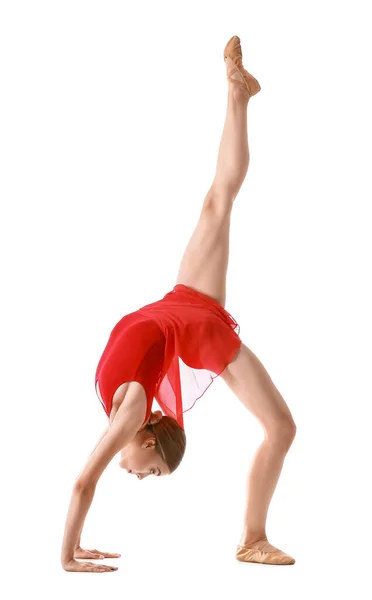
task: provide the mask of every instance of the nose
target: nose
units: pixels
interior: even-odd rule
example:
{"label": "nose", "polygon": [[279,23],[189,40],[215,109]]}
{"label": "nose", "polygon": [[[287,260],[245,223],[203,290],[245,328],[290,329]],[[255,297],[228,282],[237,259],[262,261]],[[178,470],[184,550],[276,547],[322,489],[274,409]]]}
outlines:
{"label": "nose", "polygon": [[140,480],[148,476],[147,474],[144,475],[140,473],[135,473],[131,470],[126,469],[129,474],[133,474],[132,473]]}
{"label": "nose", "polygon": [[126,471],[130,474],[132,474],[132,473],[138,478],[140,479],[142,478],[141,474],[140,474],[133,473],[134,472],[131,470]]}
{"label": "nose", "polygon": [[141,480],[147,477],[149,475],[147,474],[139,473],[135,473],[135,474],[139,480]]}

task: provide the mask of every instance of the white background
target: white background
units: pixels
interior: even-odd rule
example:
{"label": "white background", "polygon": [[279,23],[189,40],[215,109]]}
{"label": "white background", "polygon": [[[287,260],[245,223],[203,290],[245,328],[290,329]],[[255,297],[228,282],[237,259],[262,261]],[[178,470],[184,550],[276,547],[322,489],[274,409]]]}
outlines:
{"label": "white background", "polygon": [[[368,596],[367,568],[370,562],[370,422],[371,306],[370,277],[371,130],[370,25],[367,2],[313,1],[192,2],[46,1],[20,2],[2,1],[0,15],[1,90],[1,325],[2,405],[1,448],[2,586],[9,584],[7,599],[33,592],[40,598],[109,597],[179,599],[194,597],[327,598],[341,593]],[[252,457],[263,436],[260,425],[219,379],[185,417],[187,452],[178,470],[169,478],[137,480],[119,469],[116,457],[101,477],[82,535],[82,546],[121,553],[121,559],[102,561],[120,566],[115,574],[70,574],[60,567],[60,549],[72,485],[108,421],[93,386],[95,369],[111,328],[125,314],[158,299],[173,288],[182,254],[213,178],[226,107],[227,87],[222,49],[234,33],[241,37],[245,65],[259,80],[263,90],[249,102],[250,169],[234,205],[226,308],[241,325],[241,339],[258,355],[287,402],[297,424],[297,436],[289,452],[270,508],[267,526],[268,541],[297,558],[294,566],[285,569],[236,562],[235,551],[243,525],[246,477]]]}

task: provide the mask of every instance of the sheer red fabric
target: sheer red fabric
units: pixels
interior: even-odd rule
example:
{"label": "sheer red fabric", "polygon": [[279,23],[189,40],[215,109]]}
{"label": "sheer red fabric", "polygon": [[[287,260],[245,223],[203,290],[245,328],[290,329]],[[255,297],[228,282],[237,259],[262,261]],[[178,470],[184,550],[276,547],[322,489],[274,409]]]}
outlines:
{"label": "sheer red fabric", "polygon": [[154,397],[165,415],[172,417],[184,428],[183,414],[191,409],[215,379],[235,357],[241,345],[239,336],[240,326],[221,304],[209,296],[182,284],[176,284],[171,292],[167,293],[162,299],[144,306],[120,320],[111,332],[109,340],[97,368],[95,381],[99,381],[105,412],[109,416],[112,403],[112,396],[116,388],[126,381],[138,381],[144,386],[147,396],[147,409],[144,424],[150,416]]}

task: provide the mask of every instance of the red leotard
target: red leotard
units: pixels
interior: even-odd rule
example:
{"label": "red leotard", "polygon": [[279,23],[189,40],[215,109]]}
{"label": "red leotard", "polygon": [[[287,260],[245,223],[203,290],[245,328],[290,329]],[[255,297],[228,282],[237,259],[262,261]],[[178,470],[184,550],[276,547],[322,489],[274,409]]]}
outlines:
{"label": "red leotard", "polygon": [[241,343],[239,336],[240,327],[233,317],[213,298],[183,284],[178,284],[161,299],[123,317],[114,327],[96,369],[95,382],[99,382],[105,413],[109,416],[111,411],[113,394],[120,385],[128,381],[137,381],[142,384],[146,391],[147,401],[146,422],[150,416],[154,397],[165,415],[172,417],[184,428],[183,413],[191,409],[213,381],[233,359],[239,350]]}

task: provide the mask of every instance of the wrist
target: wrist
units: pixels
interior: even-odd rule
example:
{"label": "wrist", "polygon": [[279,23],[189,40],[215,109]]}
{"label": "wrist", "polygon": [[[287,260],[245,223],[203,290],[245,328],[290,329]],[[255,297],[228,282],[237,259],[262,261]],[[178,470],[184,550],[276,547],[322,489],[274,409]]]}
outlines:
{"label": "wrist", "polygon": [[63,567],[69,563],[70,561],[74,559],[74,556],[62,554],[61,557],[60,561],[62,566]]}

